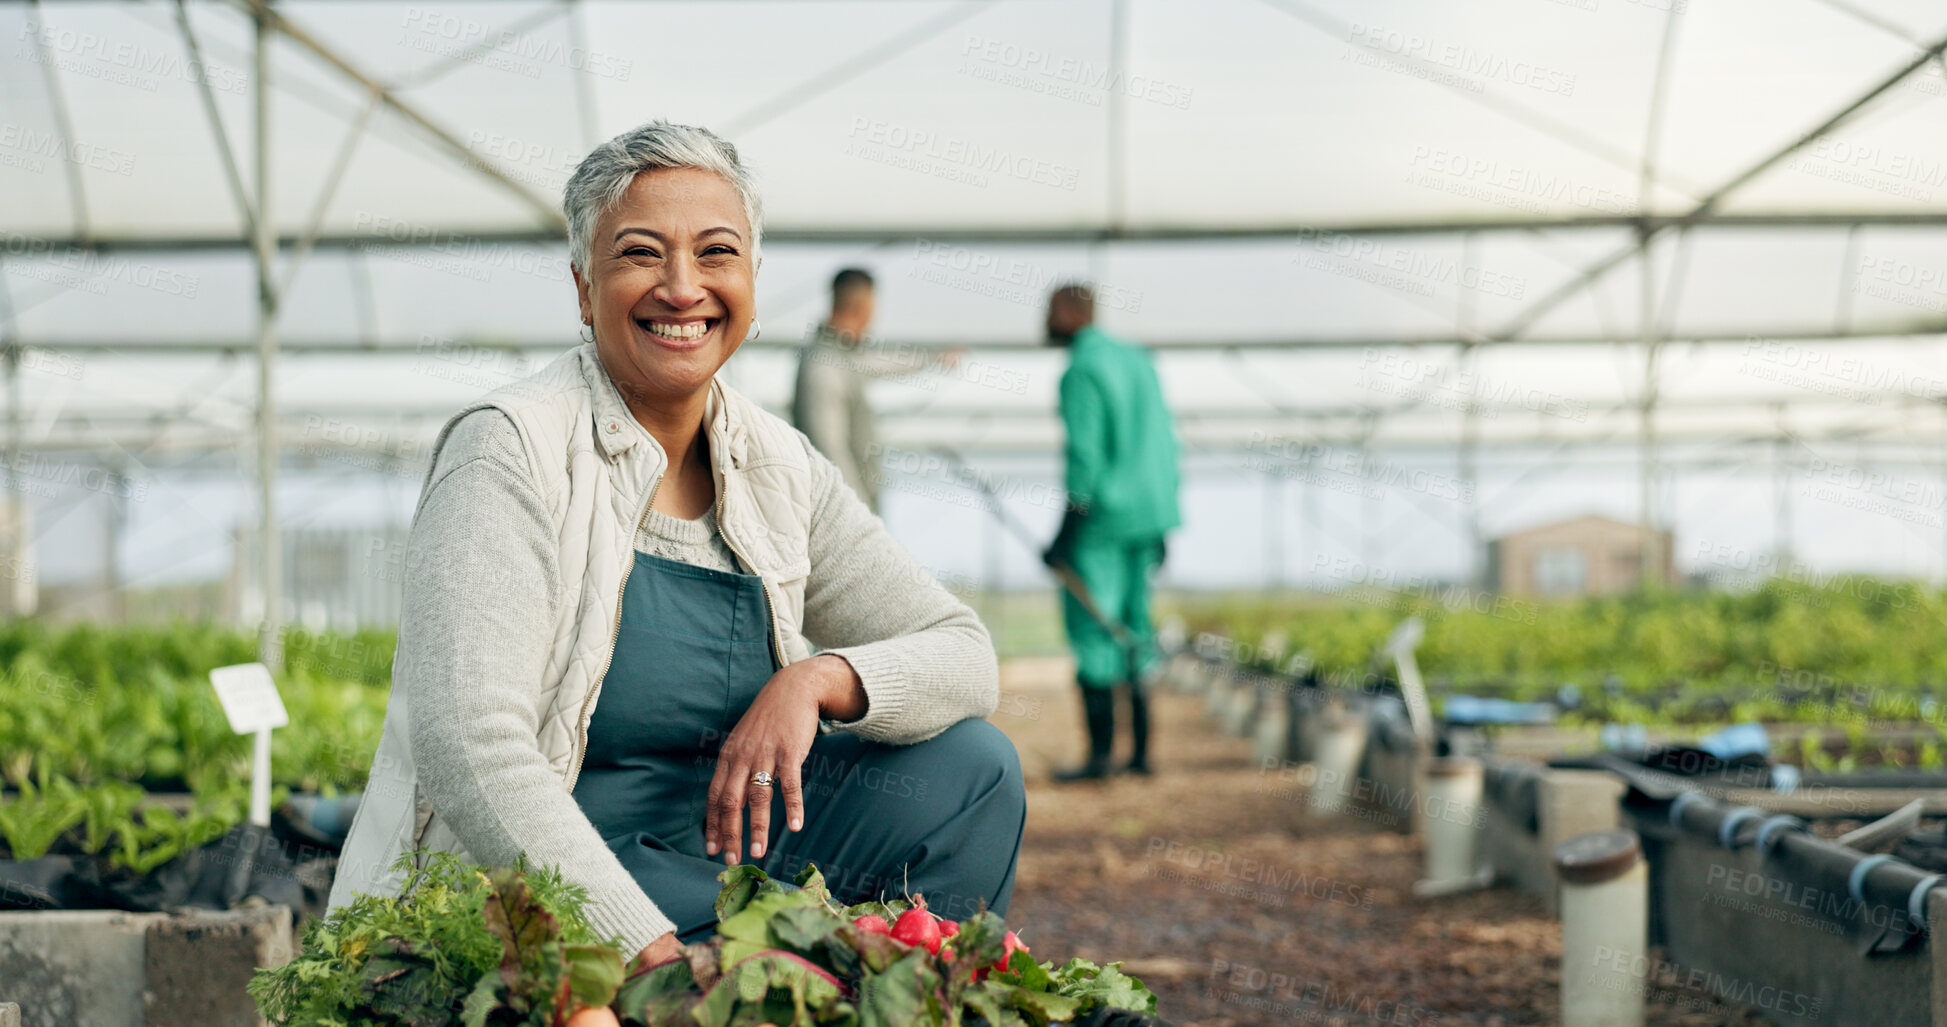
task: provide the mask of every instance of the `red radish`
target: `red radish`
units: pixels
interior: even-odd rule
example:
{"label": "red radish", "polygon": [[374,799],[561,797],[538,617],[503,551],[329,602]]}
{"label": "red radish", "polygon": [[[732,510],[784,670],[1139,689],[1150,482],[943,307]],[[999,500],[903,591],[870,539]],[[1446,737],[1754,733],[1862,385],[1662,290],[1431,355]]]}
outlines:
{"label": "red radish", "polygon": [[1007,931],[1004,936],[1004,952],[1000,960],[990,969],[997,972],[1008,970],[1012,955],[1017,951],[1024,952],[1030,951],[1026,945],[1022,944],[1014,931]]}
{"label": "red radish", "polygon": [[908,945],[926,948],[929,953],[937,954],[942,942],[942,935],[938,919],[923,908],[915,907],[902,914],[891,928],[891,937]]}
{"label": "red radish", "polygon": [[857,918],[853,921],[853,925],[865,933],[887,935],[891,933],[891,928],[884,917],[874,914],[867,914]]}
{"label": "red radish", "polygon": [[961,926],[958,921],[946,920],[942,920],[939,924],[940,933],[943,939],[955,937],[960,931]]}

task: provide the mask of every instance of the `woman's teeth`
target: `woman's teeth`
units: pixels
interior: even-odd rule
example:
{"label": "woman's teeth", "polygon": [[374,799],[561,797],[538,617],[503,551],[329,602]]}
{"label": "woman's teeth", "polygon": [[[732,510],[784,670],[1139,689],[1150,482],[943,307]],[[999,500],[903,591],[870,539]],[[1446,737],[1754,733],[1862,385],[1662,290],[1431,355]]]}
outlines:
{"label": "woman's teeth", "polygon": [[652,333],[671,340],[693,340],[699,338],[709,331],[710,321],[703,321],[679,324],[646,321],[641,323]]}

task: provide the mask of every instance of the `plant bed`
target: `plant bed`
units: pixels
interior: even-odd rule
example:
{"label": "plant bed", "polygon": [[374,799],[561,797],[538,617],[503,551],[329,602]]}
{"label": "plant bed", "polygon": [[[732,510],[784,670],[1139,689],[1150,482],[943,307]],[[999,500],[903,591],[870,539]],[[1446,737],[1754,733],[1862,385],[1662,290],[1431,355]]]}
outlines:
{"label": "plant bed", "polygon": [[1575,682],[1598,718],[1619,721],[1829,721],[1840,707],[1878,719],[1904,719],[1934,694],[1947,701],[1947,591],[1910,582],[1836,576],[1816,586],[1778,579],[1743,593],[1668,590],[1627,596],[1548,601],[1500,597],[1488,608],[1469,590],[1347,589],[1331,594],[1164,597],[1161,611],[1181,616],[1190,635],[1207,632],[1252,645],[1274,629],[1288,634],[1292,651],[1307,651],[1322,677],[1366,672],[1371,655],[1405,616],[1419,615],[1426,626],[1416,657],[1429,682],[1447,681],[1460,690],[1524,700],[1552,698],[1563,684]]}
{"label": "plant bed", "polygon": [[[248,777],[252,739],[232,731],[207,677],[212,669],[256,659],[257,642],[252,634],[208,625],[182,624],[156,628],[82,625],[61,629],[25,619],[0,624],[0,739],[0,793],[20,791],[21,783],[47,775],[87,787],[118,782],[152,792],[207,792]],[[284,635],[285,666],[275,677],[294,729],[279,734],[273,755],[273,781],[297,790],[329,793],[362,788],[382,728],[394,641],[391,632],[314,635],[292,630]]]}
{"label": "plant bed", "polygon": [[245,799],[241,792],[198,796],[150,796],[131,786],[111,784],[82,789],[56,781],[44,789],[33,784],[0,805],[0,910],[94,910],[156,912],[183,908],[228,910],[255,900],[289,907],[301,918],[322,914],[336,863],[336,846],[301,830],[303,818],[286,815],[281,802],[270,829],[243,823]]}
{"label": "plant bed", "polygon": [[315,916],[323,912],[336,857],[318,854],[306,859],[265,829],[246,824],[234,827],[212,842],[188,850],[162,864],[139,871],[100,856],[49,855],[30,860],[0,860],[0,911],[79,910],[162,912],[182,909],[229,910],[259,902],[287,906],[300,915]]}
{"label": "plant bed", "polygon": [[655,966],[624,957],[616,939],[596,938],[580,912],[586,896],[549,869],[471,867],[444,853],[400,861],[409,876],[398,898],[365,896],[306,928],[304,950],[292,964],[261,972],[250,986],[264,1016],[279,1027],[440,1027],[444,1025],[568,1025],[783,1027],[905,1025],[1024,1027],[1078,1022],[1103,1027],[1157,1025],[1154,994],[1114,963],[1036,961],[998,916],[984,911],[956,924],[927,913],[923,897],[840,906],[812,867],[790,887],[749,866],[724,871],[716,937],[685,947],[680,958]]}

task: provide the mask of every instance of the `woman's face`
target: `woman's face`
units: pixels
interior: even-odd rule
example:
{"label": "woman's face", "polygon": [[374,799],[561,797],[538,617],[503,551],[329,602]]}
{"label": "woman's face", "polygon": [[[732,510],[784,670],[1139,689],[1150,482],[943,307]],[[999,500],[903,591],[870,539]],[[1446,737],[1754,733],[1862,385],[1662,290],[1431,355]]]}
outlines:
{"label": "woman's face", "polygon": [[637,176],[620,202],[596,222],[587,268],[575,272],[582,320],[593,325],[599,357],[620,391],[631,403],[680,401],[696,396],[743,341],[754,317],[754,262],[751,257],[751,228],[736,190],[721,176],[701,168],[656,169]]}

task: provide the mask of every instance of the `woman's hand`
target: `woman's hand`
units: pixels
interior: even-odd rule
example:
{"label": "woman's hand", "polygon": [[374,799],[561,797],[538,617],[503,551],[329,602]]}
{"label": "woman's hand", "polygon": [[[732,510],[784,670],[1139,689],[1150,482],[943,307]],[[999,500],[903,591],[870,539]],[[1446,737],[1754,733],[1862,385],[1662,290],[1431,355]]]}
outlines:
{"label": "woman's hand", "polygon": [[[820,716],[850,721],[864,715],[867,699],[856,671],[840,656],[825,654],[784,667],[772,676],[722,745],[708,797],[705,831],[706,852],[712,856],[723,853],[727,864],[736,865],[741,857],[743,808],[750,807],[751,859],[762,859],[769,834],[772,787],[782,788],[788,829],[802,831],[804,815],[800,772],[817,732]],[[773,787],[756,783],[752,778],[761,770],[776,779]]]}
{"label": "woman's hand", "polygon": [[619,1027],[620,1022],[616,1014],[608,1007],[584,1007],[564,1021],[563,1027]]}
{"label": "woman's hand", "polygon": [[658,937],[644,947],[635,960],[645,967],[654,967],[682,957],[685,948],[673,931]]}

